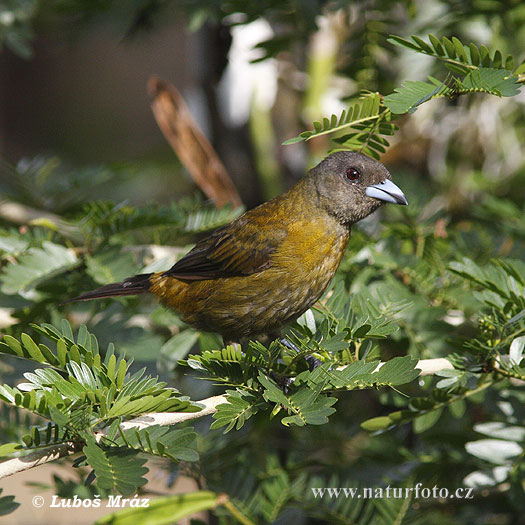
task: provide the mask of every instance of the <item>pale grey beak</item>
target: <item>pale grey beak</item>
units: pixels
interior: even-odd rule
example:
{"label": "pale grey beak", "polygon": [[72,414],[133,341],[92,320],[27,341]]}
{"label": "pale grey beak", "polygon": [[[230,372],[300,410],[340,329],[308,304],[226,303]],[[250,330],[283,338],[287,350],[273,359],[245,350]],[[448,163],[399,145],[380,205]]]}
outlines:
{"label": "pale grey beak", "polygon": [[408,203],[401,189],[388,179],[385,180],[377,184],[366,187],[365,193],[367,196],[395,204],[408,205]]}

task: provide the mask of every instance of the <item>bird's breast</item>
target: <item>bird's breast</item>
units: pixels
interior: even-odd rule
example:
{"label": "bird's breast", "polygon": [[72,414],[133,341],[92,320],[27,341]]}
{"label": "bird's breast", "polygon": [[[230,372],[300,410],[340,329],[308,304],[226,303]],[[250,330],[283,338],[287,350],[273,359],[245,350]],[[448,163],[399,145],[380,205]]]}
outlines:
{"label": "bird's breast", "polygon": [[289,226],[288,233],[281,245],[272,258],[272,265],[277,271],[290,272],[290,277],[299,286],[307,287],[307,283],[311,286],[318,281],[330,280],[338,267],[347,245],[349,237],[349,230],[337,224],[327,223],[327,219],[315,221],[296,221]]}
{"label": "bird's breast", "polygon": [[237,340],[242,337],[272,332],[277,330],[284,324],[296,318],[316,302],[328,286],[335,273],[344,254],[349,238],[348,229],[320,220],[298,220],[288,225],[287,235],[272,255],[268,268],[252,275],[229,277],[199,281],[184,282],[171,278],[154,278],[152,290],[167,305],[179,311],[187,322],[207,331],[215,331],[232,340]]}

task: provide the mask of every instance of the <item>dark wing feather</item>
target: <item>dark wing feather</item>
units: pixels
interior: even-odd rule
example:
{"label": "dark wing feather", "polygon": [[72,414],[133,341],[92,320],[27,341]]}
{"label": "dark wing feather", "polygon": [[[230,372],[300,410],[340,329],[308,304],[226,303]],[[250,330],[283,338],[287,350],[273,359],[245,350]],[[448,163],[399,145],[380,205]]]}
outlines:
{"label": "dark wing feather", "polygon": [[271,256],[287,233],[283,229],[268,223],[267,219],[256,220],[260,215],[255,208],[229,225],[214,232],[208,237],[202,240],[185,256],[163,275],[183,280],[201,280],[244,275],[248,275],[262,271],[271,265]]}

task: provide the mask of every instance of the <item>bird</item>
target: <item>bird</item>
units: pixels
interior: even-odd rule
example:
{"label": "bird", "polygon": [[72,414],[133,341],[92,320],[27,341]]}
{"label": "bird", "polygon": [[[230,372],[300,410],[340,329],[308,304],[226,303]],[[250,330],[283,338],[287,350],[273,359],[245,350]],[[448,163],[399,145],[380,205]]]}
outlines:
{"label": "bird", "polygon": [[201,240],[182,258],[166,271],[136,275],[82,294],[65,302],[69,302],[152,293],[166,306],[173,309],[190,325],[202,331],[219,333],[225,344],[238,343],[242,338],[279,337],[283,327],[295,320],[316,303],[328,287],[343,257],[349,241],[352,225],[366,217],[385,203],[408,205],[402,190],[393,183],[391,175],[382,163],[363,154],[351,151],[338,151],[330,154],[286,192],[246,212]]}

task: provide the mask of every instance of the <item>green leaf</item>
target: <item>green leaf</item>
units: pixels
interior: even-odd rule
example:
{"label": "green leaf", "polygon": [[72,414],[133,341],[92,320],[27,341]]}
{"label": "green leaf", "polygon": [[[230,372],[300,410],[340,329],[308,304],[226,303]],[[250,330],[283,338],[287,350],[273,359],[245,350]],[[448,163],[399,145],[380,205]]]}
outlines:
{"label": "green leaf", "polygon": [[[525,73],[525,59],[516,69],[514,72],[514,75],[517,76],[522,74]],[[511,68],[506,68],[509,69]]]}
{"label": "green leaf", "polygon": [[438,38],[431,34],[429,34],[429,39],[432,44],[433,47],[435,52],[440,56],[445,56],[445,51],[441,43]]}
{"label": "green leaf", "polygon": [[115,383],[116,377],[115,373],[116,371],[116,366],[117,360],[115,354],[111,353],[107,359],[107,375],[109,379],[110,379],[112,383]]}
{"label": "green leaf", "polygon": [[371,418],[361,423],[361,428],[367,431],[374,432],[380,430],[384,430],[388,428],[393,425],[391,418],[387,416],[381,416],[377,417]]}
{"label": "green leaf", "polygon": [[96,525],[135,525],[139,523],[142,525],[169,525],[180,522],[183,518],[191,516],[199,512],[210,510],[215,508],[223,502],[224,498],[212,492],[206,491],[198,491],[190,493],[167,497],[163,497],[150,500],[147,508],[130,508],[106,515],[96,521]]}
{"label": "green leaf", "polygon": [[277,384],[268,378],[260,371],[258,379],[261,384],[265,389],[264,396],[267,400],[284,405],[288,404],[288,399],[284,392],[279,388]]}
{"label": "green leaf", "polygon": [[312,334],[316,331],[316,324],[312,309],[308,309],[307,311],[298,318],[296,322],[301,326],[303,326],[309,329]]}
{"label": "green leaf", "polygon": [[239,430],[249,418],[257,412],[261,401],[259,397],[249,393],[243,393],[235,391],[228,391],[227,403],[223,403],[217,406],[217,412],[212,416],[215,420],[212,424],[210,428],[219,428],[226,426],[224,433],[226,433],[233,429]]}
{"label": "green leaf", "polygon": [[501,51],[497,50],[496,49],[492,62],[492,67],[497,68],[501,67],[503,62],[503,60]]}
{"label": "green leaf", "polygon": [[115,381],[117,388],[122,388],[122,387],[124,383],[125,376],[127,369],[127,364],[126,362],[123,358],[122,360],[120,360]]}
{"label": "green leaf", "polygon": [[450,93],[450,89],[443,83],[436,86],[435,84],[421,81],[405,81],[401,87],[394,89],[395,92],[385,97],[384,100],[385,105],[395,114],[401,114],[415,111],[419,105],[435,97],[444,96]]}
{"label": "green leaf", "polygon": [[195,202],[180,203],[166,207],[155,205],[144,206],[140,208],[109,202],[98,201],[83,205],[85,216],[82,225],[87,234],[101,236],[109,238],[139,229],[154,228],[158,231],[168,229],[171,238],[178,233],[194,233],[211,230],[228,223],[243,212],[242,208],[233,209],[229,206],[225,206],[220,209],[211,206],[205,207],[200,202],[198,208]]}
{"label": "green leaf", "polygon": [[[467,258],[463,258],[461,262],[454,262],[449,265],[451,271],[470,281],[474,284],[482,287],[499,296],[505,301],[515,302],[517,297],[514,288],[517,286],[524,286],[522,276],[525,275],[525,265],[522,261],[506,259],[505,264],[488,264],[483,267],[481,267],[471,260]],[[493,305],[494,296],[485,295],[481,298],[488,304]],[[499,305],[503,308],[503,303]]]}
{"label": "green leaf", "polygon": [[25,357],[27,351],[23,351],[21,343],[13,337],[9,335],[4,335],[4,341],[1,347],[3,352],[12,355],[21,357]]}
{"label": "green leaf", "polygon": [[95,441],[91,439],[83,448],[83,452],[86,456],[87,462],[94,470],[96,477],[96,482],[98,486],[111,492],[116,492],[126,495],[135,493],[138,488],[147,483],[147,479],[142,476],[149,471],[143,466],[146,460],[137,457],[137,451],[121,447],[103,448],[97,445]]}
{"label": "green leaf", "polygon": [[301,134],[295,137],[286,140],[281,144],[286,145],[290,145],[305,141],[305,139],[302,133]]}
{"label": "green leaf", "polygon": [[184,461],[197,461],[199,457],[196,449],[195,451],[197,435],[192,428],[175,429],[163,426],[156,425],[143,429],[138,429],[132,428],[122,432],[120,437],[115,442],[122,445],[151,454],[169,458],[173,461],[183,460]]}
{"label": "green leaf", "polygon": [[481,68],[468,73],[462,81],[457,84],[458,93],[465,91],[473,91],[482,92],[498,96],[511,97],[520,93],[521,85],[517,82],[517,78],[511,75],[511,72],[504,69],[497,69]]}
{"label": "green leaf", "polygon": [[486,46],[482,45],[480,47],[481,62],[483,67],[490,67],[492,64],[492,60],[490,54],[490,52]]}
{"label": "green leaf", "polygon": [[304,385],[291,395],[287,396],[274,382],[265,376],[260,372],[258,378],[260,383],[265,389],[263,394],[265,399],[283,405],[291,415],[282,419],[281,422],[286,426],[293,424],[300,426],[308,424],[320,425],[328,422],[328,416],[336,412],[331,406],[336,403],[337,399],[332,397],[328,397],[320,393],[322,387],[320,386],[313,390]]}
{"label": "green leaf", "polygon": [[45,362],[45,358],[39,348],[33,340],[27,334],[23,333],[21,337],[22,342],[30,357],[32,359],[40,363]]}
{"label": "green leaf", "polygon": [[23,450],[24,447],[18,443],[5,443],[7,444],[0,445],[0,457],[4,457],[18,451]]}
{"label": "green leaf", "polygon": [[469,46],[470,56],[470,60],[473,65],[478,66],[481,62],[481,56],[477,46],[472,43]]}
{"label": "green leaf", "polygon": [[46,363],[54,366],[58,366],[59,362],[56,356],[44,345],[37,345],[29,335],[22,333],[21,338],[23,345],[16,339],[9,335],[5,335],[3,342],[0,343],[0,353],[4,353],[27,359],[31,359],[40,363]]}
{"label": "green leaf", "polygon": [[456,52],[457,57],[458,57],[461,62],[468,63],[468,59],[466,51],[464,46],[460,40],[457,37],[453,36],[451,40],[454,45]]}
{"label": "green leaf", "polygon": [[66,426],[69,422],[69,417],[60,410],[54,406],[49,406],[49,412],[53,422],[60,426]]}
{"label": "green leaf", "polygon": [[471,69],[481,66],[497,69],[503,68],[512,70],[513,61],[510,55],[503,61],[502,55],[500,51],[496,50],[492,59],[490,57],[490,51],[483,45],[478,48],[473,42],[467,47],[454,35],[450,40],[445,36],[440,40],[430,33],[429,38],[431,46],[424,40],[416,36],[411,36],[412,41],[393,35],[388,39],[389,42],[402,47],[446,61],[449,66],[455,66],[455,71],[462,74],[466,73]]}
{"label": "green leaf", "polygon": [[464,371],[460,370],[441,370],[436,372],[437,376],[447,378],[437,382],[436,387],[440,389],[446,389],[451,387],[460,381],[464,374]]}
{"label": "green leaf", "polygon": [[449,410],[453,417],[457,419],[460,419],[465,413],[467,408],[467,404],[466,403],[463,399],[458,399],[458,400],[454,402],[449,405]]}
{"label": "green leaf", "polygon": [[394,35],[390,35],[390,36],[387,40],[388,42],[398,46],[407,48],[413,50],[418,51],[420,50],[420,46],[415,44],[412,42],[401,37]]}
{"label": "green leaf", "polygon": [[318,425],[322,425],[328,423],[328,417],[336,412],[332,406],[337,402],[337,398],[325,396],[318,392],[322,389],[312,390],[303,386],[289,398],[289,402],[285,406],[289,412],[295,412],[293,416],[284,417],[281,421],[285,426],[292,424],[300,426],[307,424]]}
{"label": "green leaf", "polygon": [[443,37],[442,40],[443,45],[446,51],[448,57],[453,59],[456,58],[456,49],[452,41],[446,37]]}
{"label": "green leaf", "polygon": [[86,257],[86,273],[97,283],[103,285],[121,281],[126,278],[137,273],[139,269],[131,252],[121,252],[120,248],[112,247],[95,255]]}
{"label": "green leaf", "polygon": [[51,278],[72,268],[77,265],[78,260],[75,254],[72,250],[45,240],[41,248],[32,248],[18,258],[18,261],[7,265],[4,272],[0,277],[1,287],[2,292],[9,295],[27,291],[35,288],[42,282]]}
{"label": "green leaf", "polygon": [[384,363],[384,364],[374,375],[374,382],[379,385],[386,385],[395,386],[405,384],[412,381],[419,376],[420,370],[415,368],[417,360],[410,356],[403,356],[394,358]]}
{"label": "green leaf", "polygon": [[361,124],[379,120],[381,100],[379,93],[365,93],[359,100],[359,101],[342,112],[340,116],[332,115],[330,119],[325,118],[322,124],[318,122],[313,123],[313,130],[303,132],[298,136],[283,142],[283,145],[293,144],[302,141],[307,141],[313,138],[332,133],[338,132],[351,127],[355,127]]}
{"label": "green leaf", "polygon": [[426,43],[425,41],[420,38],[416,36],[411,36],[412,40],[419,46],[419,50],[426,53],[431,54],[434,52],[431,46]]}
{"label": "green leaf", "polygon": [[440,418],[443,411],[442,407],[437,409],[432,410],[422,415],[417,417],[413,420],[413,424],[414,432],[417,434],[421,433],[433,427],[437,423]]}

